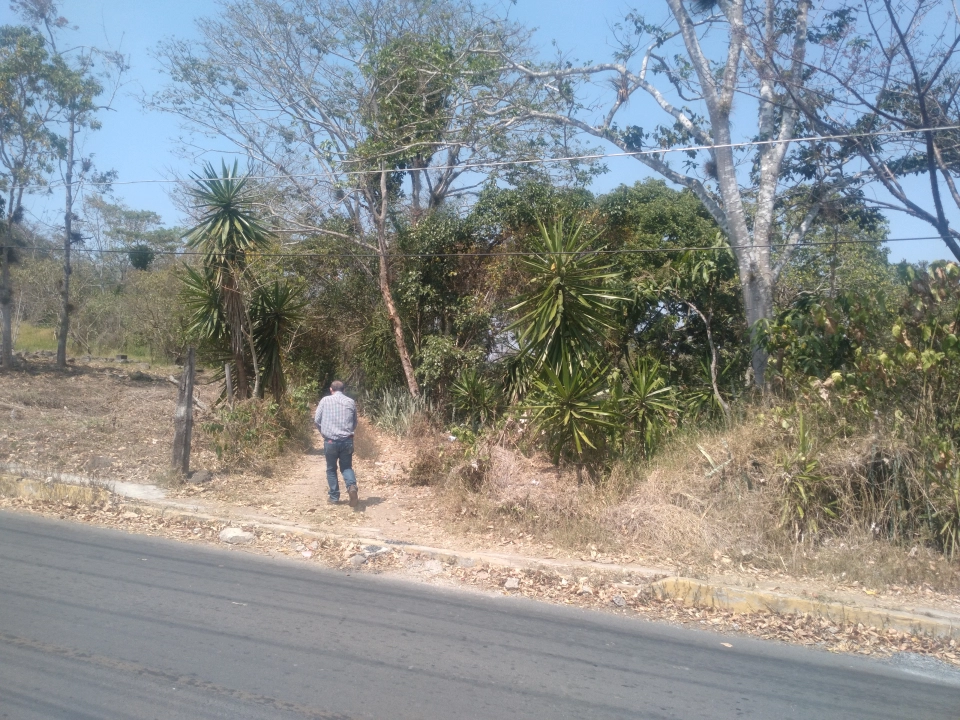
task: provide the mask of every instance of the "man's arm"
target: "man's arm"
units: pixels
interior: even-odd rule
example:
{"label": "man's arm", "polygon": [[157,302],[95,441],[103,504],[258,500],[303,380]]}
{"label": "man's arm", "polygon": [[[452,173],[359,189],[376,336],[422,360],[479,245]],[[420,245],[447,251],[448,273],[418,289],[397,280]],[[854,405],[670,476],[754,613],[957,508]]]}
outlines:
{"label": "man's arm", "polygon": [[314,417],[314,423],[319,433],[320,432],[322,419],[322,398],[318,405]]}

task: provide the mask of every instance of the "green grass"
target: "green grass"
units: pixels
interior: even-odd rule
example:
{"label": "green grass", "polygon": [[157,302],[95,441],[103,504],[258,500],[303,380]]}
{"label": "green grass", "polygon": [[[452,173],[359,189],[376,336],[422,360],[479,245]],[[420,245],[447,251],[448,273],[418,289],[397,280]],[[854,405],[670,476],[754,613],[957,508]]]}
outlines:
{"label": "green grass", "polygon": [[54,330],[53,328],[35,326],[27,323],[20,323],[19,330],[14,345],[14,350],[27,352],[46,351],[55,351],[57,348],[57,342]]}
{"label": "green grass", "polygon": [[[58,346],[54,328],[50,327],[37,326],[24,322],[19,327],[19,331],[14,346],[14,352],[21,352],[56,351]],[[110,357],[120,353],[126,354],[131,361],[152,362],[148,349],[143,348],[137,348],[130,350],[119,350],[115,348],[108,348],[98,347],[93,349],[93,355],[106,357]],[[68,346],[68,356],[74,356],[87,355],[84,349],[71,342]]]}

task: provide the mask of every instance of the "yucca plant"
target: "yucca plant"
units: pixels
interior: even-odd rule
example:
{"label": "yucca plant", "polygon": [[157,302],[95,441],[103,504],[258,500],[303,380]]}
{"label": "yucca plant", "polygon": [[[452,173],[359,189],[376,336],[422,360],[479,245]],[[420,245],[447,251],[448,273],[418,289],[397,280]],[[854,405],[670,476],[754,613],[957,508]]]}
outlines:
{"label": "yucca plant", "polygon": [[371,418],[375,425],[382,429],[397,435],[404,435],[410,430],[418,416],[435,416],[435,407],[423,396],[414,397],[404,390],[400,389],[388,390],[369,395],[364,398],[364,410]]}
{"label": "yucca plant", "polygon": [[531,369],[535,372],[542,367],[571,370],[602,347],[606,332],[616,330],[615,314],[618,303],[627,300],[619,291],[618,284],[623,274],[592,247],[597,236],[583,238],[584,222],[572,226],[562,218],[547,226],[538,220],[540,232],[532,254],[518,257],[520,269],[526,273],[530,290],[508,311],[519,314],[518,319],[507,329],[516,333],[521,355],[529,355]]}
{"label": "yucca plant", "polygon": [[261,363],[264,386],[269,388],[277,402],[285,392],[286,386],[282,363],[284,347],[298,324],[302,319],[302,312],[306,304],[299,289],[286,280],[276,280],[259,287],[254,290],[250,311],[254,341],[259,362]]}
{"label": "yucca plant", "polygon": [[[238,175],[238,165],[236,161],[231,169],[223,163],[220,175],[208,162],[200,175],[193,174],[195,184],[189,191],[201,220],[186,235],[186,246],[201,252],[203,275],[187,276],[188,290],[198,290],[197,279],[202,276],[210,290],[208,299],[216,299],[222,311],[222,324],[237,373],[237,392],[242,399],[250,396],[248,371],[251,366],[255,375],[254,394],[260,394],[259,366],[248,309],[243,296],[242,281],[249,253],[264,249],[270,241],[270,235],[257,219],[247,179]],[[196,314],[201,304],[197,299],[194,327],[203,328],[206,324]]]}
{"label": "yucca plant", "polygon": [[628,427],[641,441],[645,457],[649,457],[654,450],[657,442],[671,425],[675,417],[679,414],[680,408],[674,388],[668,385],[658,361],[645,358],[638,358],[629,366],[625,375],[623,391],[619,395],[623,415]]}
{"label": "yucca plant", "polygon": [[556,465],[565,459],[572,460],[577,466],[578,481],[582,481],[582,471],[596,459],[607,435],[618,430],[617,413],[609,406],[606,383],[606,369],[595,364],[587,367],[582,365],[570,366],[564,363],[556,370],[548,366],[543,367],[540,374],[534,381],[535,390],[528,407],[532,414],[534,427],[544,434],[547,447]]}
{"label": "yucca plant", "polygon": [[185,264],[180,278],[183,284],[180,297],[188,313],[187,330],[190,335],[217,345],[225,341],[228,335],[228,329],[221,292],[217,286],[210,270],[204,267],[196,268]]}
{"label": "yucca plant", "polygon": [[501,407],[502,395],[490,380],[474,368],[468,368],[461,372],[451,386],[451,392],[454,408],[473,423],[483,425],[494,418],[499,412]]}
{"label": "yucca plant", "polygon": [[509,356],[500,361],[499,366],[502,372],[502,380],[504,385],[507,402],[511,405],[516,405],[524,399],[533,387],[534,370],[533,363],[529,355],[517,353]]}
{"label": "yucca plant", "polygon": [[[700,371],[697,383],[692,385],[686,394],[684,402],[686,413],[696,418],[711,419],[726,418],[730,406],[725,407],[719,402],[720,397],[713,387],[713,375],[710,364],[706,360],[700,359]],[[716,374],[718,382],[728,382],[731,365],[726,365]]]}

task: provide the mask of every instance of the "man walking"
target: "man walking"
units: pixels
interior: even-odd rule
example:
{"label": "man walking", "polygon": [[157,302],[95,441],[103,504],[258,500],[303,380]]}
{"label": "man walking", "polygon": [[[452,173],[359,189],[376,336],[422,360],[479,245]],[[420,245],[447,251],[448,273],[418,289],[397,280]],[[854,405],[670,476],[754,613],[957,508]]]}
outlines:
{"label": "man walking", "polygon": [[330,394],[320,400],[314,418],[314,422],[324,441],[324,451],[329,492],[329,502],[334,504],[339,502],[340,493],[337,472],[337,462],[344,480],[349,497],[349,507],[356,507],[358,503],[358,494],[355,475],[352,468],[353,440],[357,422],[356,405],[352,399],[343,394],[344,383],[336,379],[330,386]]}

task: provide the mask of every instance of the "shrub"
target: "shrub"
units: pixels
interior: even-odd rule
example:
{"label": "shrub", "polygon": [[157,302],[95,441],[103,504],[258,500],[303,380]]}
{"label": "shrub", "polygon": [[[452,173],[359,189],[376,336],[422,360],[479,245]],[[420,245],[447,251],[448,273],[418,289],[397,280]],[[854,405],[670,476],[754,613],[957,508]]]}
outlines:
{"label": "shrub", "polygon": [[287,441],[287,431],[279,419],[279,404],[251,399],[236,403],[235,407],[222,406],[215,411],[215,419],[203,424],[202,429],[210,439],[214,451],[219,459],[229,466],[247,463],[257,466],[262,460],[273,458],[281,453]]}
{"label": "shrub", "polygon": [[451,391],[454,409],[464,418],[476,427],[488,424],[498,415],[502,408],[502,394],[493,383],[474,368],[468,368],[462,372],[452,386]]}
{"label": "shrub", "polygon": [[410,484],[416,486],[428,486],[440,484],[446,475],[450,458],[449,451],[438,442],[423,442],[419,446],[409,471],[408,476]]}
{"label": "shrub", "polygon": [[317,393],[315,384],[306,384],[292,389],[279,403],[255,398],[238,402],[232,407],[221,405],[214,412],[215,417],[201,426],[219,460],[229,467],[245,466],[255,469],[265,461],[278,457],[293,443],[294,447],[304,449],[309,446],[311,433],[309,406]]}
{"label": "shrub", "polygon": [[825,520],[838,518],[840,503],[821,467],[813,434],[802,411],[798,416],[796,428],[797,447],[783,462],[784,481],[781,520],[783,525],[791,527],[795,538],[800,541],[807,532],[815,536]]}
{"label": "shrub", "polygon": [[404,387],[392,390],[387,390],[374,394],[368,394],[363,400],[364,411],[371,420],[377,427],[397,435],[407,435],[415,424],[424,417],[433,417],[436,413],[434,406],[422,396],[414,398]]}

